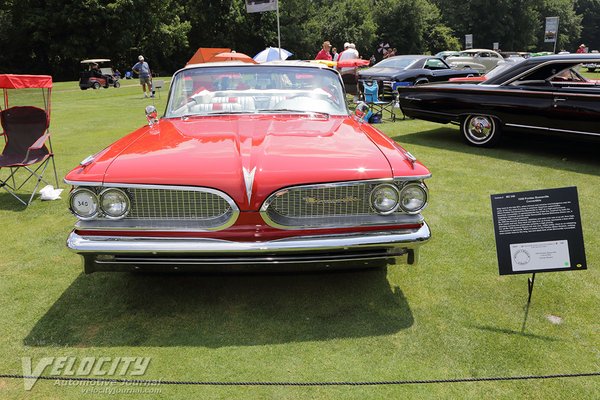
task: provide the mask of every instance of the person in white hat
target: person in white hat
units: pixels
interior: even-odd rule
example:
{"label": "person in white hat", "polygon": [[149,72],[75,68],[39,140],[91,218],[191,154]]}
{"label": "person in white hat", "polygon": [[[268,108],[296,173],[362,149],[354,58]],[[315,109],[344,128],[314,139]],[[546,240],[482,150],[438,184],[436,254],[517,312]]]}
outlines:
{"label": "person in white hat", "polygon": [[138,58],[139,61],[132,67],[132,71],[139,75],[140,82],[144,94],[144,98],[153,97],[153,95],[151,92],[151,81],[152,77],[150,68],[148,63],[144,61],[144,58],[141,54]]}

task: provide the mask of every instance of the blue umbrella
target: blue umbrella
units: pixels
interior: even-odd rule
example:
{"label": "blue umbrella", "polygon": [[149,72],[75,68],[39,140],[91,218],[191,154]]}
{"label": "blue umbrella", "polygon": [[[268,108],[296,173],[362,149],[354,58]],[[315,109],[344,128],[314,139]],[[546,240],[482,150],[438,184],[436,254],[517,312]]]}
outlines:
{"label": "blue umbrella", "polygon": [[280,59],[280,52],[281,50],[281,61],[286,59],[293,54],[285,49],[281,49],[272,47],[269,47],[254,56],[254,60],[259,63],[271,61],[278,60]]}

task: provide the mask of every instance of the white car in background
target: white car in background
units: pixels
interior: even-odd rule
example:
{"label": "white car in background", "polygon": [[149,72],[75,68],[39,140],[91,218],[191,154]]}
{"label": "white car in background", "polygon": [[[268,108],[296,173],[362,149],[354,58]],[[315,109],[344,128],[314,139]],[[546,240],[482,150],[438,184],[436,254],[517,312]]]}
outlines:
{"label": "white car in background", "polygon": [[449,56],[446,60],[452,67],[457,69],[464,68],[472,68],[481,71],[482,74],[486,73],[495,68],[496,66],[505,62],[503,57],[496,51],[484,49],[469,49],[460,52],[459,56]]}

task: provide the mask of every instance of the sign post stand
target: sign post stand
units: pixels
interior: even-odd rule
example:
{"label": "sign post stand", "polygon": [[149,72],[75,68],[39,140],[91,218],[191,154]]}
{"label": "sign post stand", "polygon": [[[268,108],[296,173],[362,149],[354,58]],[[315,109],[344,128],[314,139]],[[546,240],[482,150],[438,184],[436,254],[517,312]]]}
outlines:
{"label": "sign post stand", "polygon": [[531,302],[531,298],[534,286],[535,278],[535,272],[534,274],[533,272],[532,277],[528,278],[528,299],[527,303],[529,304]]}
{"label": "sign post stand", "polygon": [[536,273],[583,270],[587,269],[577,190],[576,186],[563,188],[539,190],[491,195],[499,273],[501,275],[533,273],[528,280],[528,308],[532,296]]}

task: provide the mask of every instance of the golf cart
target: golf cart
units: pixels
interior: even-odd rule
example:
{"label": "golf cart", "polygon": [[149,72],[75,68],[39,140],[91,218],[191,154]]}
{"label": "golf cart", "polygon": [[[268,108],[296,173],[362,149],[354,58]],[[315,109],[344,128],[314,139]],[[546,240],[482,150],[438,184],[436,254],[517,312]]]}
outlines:
{"label": "golf cart", "polygon": [[101,63],[110,62],[110,59],[87,59],[80,62],[86,67],[81,73],[79,85],[82,90],[85,90],[89,88],[98,89],[101,87],[107,88],[110,86],[117,88],[121,86],[111,67],[98,68]]}

